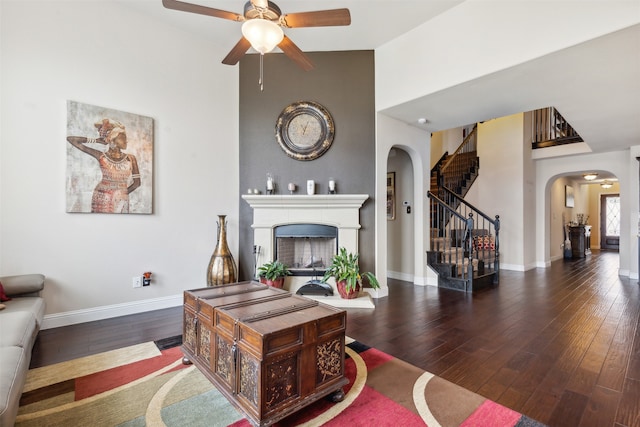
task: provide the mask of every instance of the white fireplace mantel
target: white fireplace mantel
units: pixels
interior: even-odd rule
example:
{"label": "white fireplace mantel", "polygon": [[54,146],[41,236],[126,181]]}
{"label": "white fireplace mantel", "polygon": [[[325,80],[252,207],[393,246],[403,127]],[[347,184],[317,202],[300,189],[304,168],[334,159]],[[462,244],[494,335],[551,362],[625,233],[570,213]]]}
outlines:
{"label": "white fireplace mantel", "polygon": [[[354,253],[358,253],[358,232],[361,227],[359,220],[359,211],[362,206],[369,196],[365,194],[329,194],[327,195],[243,195],[242,197],[253,209],[253,216],[254,244],[259,250],[256,259],[256,265],[260,266],[266,262],[273,262],[274,238],[274,228],[281,225],[294,224],[318,224],[334,226],[338,231],[338,246]],[[309,278],[291,276],[287,278],[289,291],[294,292]]]}
{"label": "white fireplace mantel", "polygon": [[[357,232],[360,228],[359,217],[359,210],[369,195],[346,195],[243,195],[242,198],[254,209],[254,214],[252,227],[256,230],[263,228],[271,230],[278,225],[310,223],[329,225],[337,227],[340,246],[345,246],[348,250],[357,251]],[[348,230],[352,230],[355,234],[355,242],[351,241],[354,237],[343,235]],[[270,243],[263,249],[271,248],[273,241],[263,243]],[[256,245],[260,243],[253,241]]]}
{"label": "white fireplace mantel", "polygon": [[328,195],[243,195],[242,198],[253,208],[272,208],[281,209],[284,207],[308,208],[317,209],[318,207],[330,209],[342,209],[344,208],[359,209],[368,198],[369,196],[365,194],[330,194]]}

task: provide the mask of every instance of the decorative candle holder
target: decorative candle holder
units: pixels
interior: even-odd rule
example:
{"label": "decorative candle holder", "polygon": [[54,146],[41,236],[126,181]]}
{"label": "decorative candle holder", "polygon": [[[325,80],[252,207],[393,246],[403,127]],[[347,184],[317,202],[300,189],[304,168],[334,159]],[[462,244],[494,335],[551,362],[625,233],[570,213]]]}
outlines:
{"label": "decorative candle holder", "polygon": [[334,179],[330,177],[328,182],[329,194],[336,194],[336,183]]}
{"label": "decorative candle holder", "polygon": [[275,186],[275,185],[272,173],[267,173],[266,192],[266,194],[270,195],[274,194]]}
{"label": "decorative candle holder", "polygon": [[293,183],[289,183],[288,186],[288,190],[292,196],[296,189],[296,185]]}
{"label": "decorative candle holder", "polygon": [[313,180],[307,180],[307,193],[308,195],[312,195],[315,194],[315,181]]}

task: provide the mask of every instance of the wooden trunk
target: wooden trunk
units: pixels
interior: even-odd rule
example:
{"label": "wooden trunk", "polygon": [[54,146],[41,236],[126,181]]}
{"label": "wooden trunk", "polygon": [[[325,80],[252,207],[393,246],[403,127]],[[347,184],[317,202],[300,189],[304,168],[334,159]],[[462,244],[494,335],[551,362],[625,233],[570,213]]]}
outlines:
{"label": "wooden trunk", "polygon": [[184,319],[183,350],[187,359],[193,362],[227,399],[242,412],[252,424],[264,426],[271,424],[323,397],[341,390],[348,381],[344,375],[346,312],[288,292],[255,282],[242,282],[236,284],[193,290],[184,292]]}

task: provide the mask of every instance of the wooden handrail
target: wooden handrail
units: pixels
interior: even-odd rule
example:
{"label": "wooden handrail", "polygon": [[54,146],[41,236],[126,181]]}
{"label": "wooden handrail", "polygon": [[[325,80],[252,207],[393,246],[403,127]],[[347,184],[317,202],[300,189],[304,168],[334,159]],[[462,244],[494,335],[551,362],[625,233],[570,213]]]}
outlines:
{"label": "wooden handrail", "polygon": [[453,163],[455,158],[460,154],[464,153],[475,152],[477,151],[477,125],[475,125],[471,132],[467,135],[463,141],[450,158],[442,167],[441,170],[444,171]]}
{"label": "wooden handrail", "polygon": [[436,171],[437,182],[440,187],[445,187],[455,191],[460,191],[460,195],[464,196],[469,187],[469,183],[466,179],[470,170],[477,166],[477,124],[465,138],[461,144],[440,169]]}

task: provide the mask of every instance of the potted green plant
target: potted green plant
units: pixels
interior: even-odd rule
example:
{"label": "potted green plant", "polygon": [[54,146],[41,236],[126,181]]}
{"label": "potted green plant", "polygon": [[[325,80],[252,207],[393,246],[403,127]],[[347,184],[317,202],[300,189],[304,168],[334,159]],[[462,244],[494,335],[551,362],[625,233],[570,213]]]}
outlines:
{"label": "potted green plant", "polygon": [[291,273],[286,265],[278,260],[274,260],[276,261],[266,263],[259,267],[258,271],[260,282],[277,288],[283,288],[285,276],[290,275]]}
{"label": "potted green plant", "polygon": [[332,276],[335,280],[337,289],[341,297],[347,299],[356,298],[363,284],[363,277],[367,279],[372,288],[377,289],[380,287],[379,283],[376,277],[373,273],[369,272],[360,273],[359,268],[358,259],[359,255],[347,252],[346,248],[341,247],[338,254],[332,257],[331,263],[325,271],[323,279],[324,282]]}

